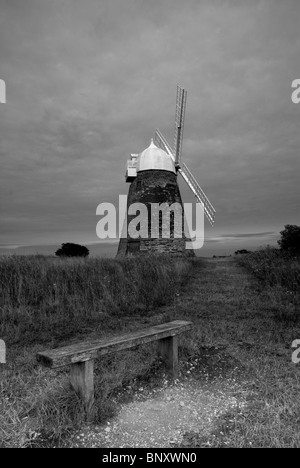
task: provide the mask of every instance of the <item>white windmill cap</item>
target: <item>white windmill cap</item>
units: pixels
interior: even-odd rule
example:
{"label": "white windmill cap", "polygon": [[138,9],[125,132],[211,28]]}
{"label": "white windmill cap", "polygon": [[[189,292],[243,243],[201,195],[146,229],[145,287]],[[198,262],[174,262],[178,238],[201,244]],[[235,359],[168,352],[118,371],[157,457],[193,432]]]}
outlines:
{"label": "white windmill cap", "polygon": [[137,172],[147,170],[163,170],[172,172],[176,173],[174,161],[170,155],[160,148],[158,148],[153,142],[152,138],[149,147],[140,153],[137,159],[137,167],[136,165]]}

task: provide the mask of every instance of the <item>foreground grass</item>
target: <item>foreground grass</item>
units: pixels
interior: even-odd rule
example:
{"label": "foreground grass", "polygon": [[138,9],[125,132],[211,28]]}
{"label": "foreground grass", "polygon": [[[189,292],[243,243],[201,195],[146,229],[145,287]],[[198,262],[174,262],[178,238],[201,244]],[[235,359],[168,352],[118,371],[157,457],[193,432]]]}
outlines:
{"label": "foreground grass", "polygon": [[24,345],[52,340],[60,340],[71,336],[75,333],[93,330],[95,326],[100,328],[110,322],[109,329],[125,315],[147,315],[149,310],[169,303],[187,274],[191,263],[183,259],[173,260],[169,258],[159,257],[120,260],[106,259],[65,259],[40,256],[12,256],[0,258],[0,336],[10,344]]}
{"label": "foreground grass", "polygon": [[[299,398],[300,386],[300,364],[294,364],[291,359],[293,350],[291,346],[294,339],[300,339],[299,287],[293,287],[298,280],[299,264],[295,259],[277,258],[277,254],[268,249],[239,259],[230,261],[210,261],[202,272],[203,280],[202,285],[190,284],[194,289],[194,297],[190,297],[190,303],[181,304],[178,312],[182,317],[187,316],[196,323],[195,334],[192,338],[195,355],[200,346],[210,349],[217,348],[222,355],[234,357],[242,368],[242,376],[237,377],[241,383],[241,390],[236,396],[246,397],[247,406],[243,408],[238,407],[219,418],[215,425],[215,429],[208,438],[197,434],[186,434],[186,443],[193,447],[300,447],[300,402]],[[233,376],[237,376],[237,371],[233,368]],[[273,255],[277,260],[271,261]],[[270,265],[265,268],[267,261]]]}
{"label": "foreground grass", "polygon": [[[81,335],[112,334],[178,318],[191,320],[195,324],[192,333],[181,338],[180,362],[191,361],[204,354],[213,356],[206,363],[200,358],[201,366],[206,366],[211,375],[220,367],[219,355],[232,364],[231,374],[240,384],[236,397],[246,399],[246,406],[238,406],[216,420],[214,429],[208,437],[198,434],[186,434],[184,446],[203,447],[300,447],[300,399],[300,366],[291,362],[292,341],[300,338],[299,303],[299,288],[293,284],[298,281],[299,263],[294,259],[277,258],[278,253],[268,250],[235,261],[231,259],[197,260],[187,264],[180,261],[168,264],[164,259],[158,260],[159,271],[171,267],[161,278],[168,278],[172,295],[162,296],[152,309],[151,303],[139,302],[126,308],[125,301],[98,317],[99,321],[85,326],[85,318],[75,317],[78,327],[73,329],[70,322],[70,334],[65,326],[55,326],[47,336],[51,345],[62,345],[67,338],[69,342]],[[75,395],[69,387],[66,370],[52,371],[41,369],[35,361],[35,353],[45,347],[43,343],[25,346],[21,338],[21,346],[16,343],[9,351],[9,362],[6,374],[2,380],[2,396],[0,414],[1,437],[5,446],[26,446],[42,433],[47,437],[58,437],[54,444],[59,444],[59,437],[81,425],[83,420],[82,409]],[[113,396],[114,391],[133,379],[142,379],[149,383],[160,370],[155,351],[155,345],[146,345],[121,354],[116,354],[98,362],[96,370],[96,400],[94,419],[95,424],[102,422],[116,411]],[[160,288],[161,276],[151,283],[152,290]],[[111,270],[123,268],[122,262],[117,265],[110,263]],[[138,271],[138,265],[130,265]],[[227,376],[220,375],[221,382]]]}
{"label": "foreground grass", "polygon": [[288,324],[293,321],[298,322],[300,313],[299,309],[300,301],[300,258],[295,257],[282,253],[279,249],[271,248],[265,248],[247,255],[243,255],[238,257],[239,264],[246,268],[252,275],[256,277],[264,290],[269,296],[270,305],[274,304],[274,310],[276,310],[276,319],[284,321]]}
{"label": "foreground grass", "polygon": [[[175,296],[189,276],[194,261],[180,258],[173,259],[153,256],[145,258],[120,260],[104,259],[58,259],[40,256],[18,257],[2,257],[0,264],[0,337],[6,341],[8,349],[8,364],[1,369],[0,393],[0,445],[22,447],[27,446],[38,436],[45,433],[47,438],[59,438],[69,430],[80,425],[84,419],[81,403],[69,386],[66,369],[51,371],[42,369],[36,362],[35,353],[45,348],[60,346],[86,336],[99,337],[136,329],[149,324],[161,323],[162,315],[155,312],[157,307],[173,303]],[[106,357],[96,364],[96,400],[94,422],[102,422],[115,411],[110,395],[113,390],[121,386],[124,382],[155,369],[156,363],[153,347],[148,346],[122,353],[122,359],[117,355]]]}

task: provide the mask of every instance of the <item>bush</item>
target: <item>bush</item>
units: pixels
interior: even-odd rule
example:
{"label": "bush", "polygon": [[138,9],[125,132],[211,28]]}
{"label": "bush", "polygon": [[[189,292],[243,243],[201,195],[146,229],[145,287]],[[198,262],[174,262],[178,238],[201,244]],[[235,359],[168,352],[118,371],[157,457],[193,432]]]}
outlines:
{"label": "bush", "polygon": [[56,256],[65,257],[87,257],[89,254],[89,250],[84,246],[78,245],[80,244],[68,243],[64,243],[61,248],[56,251],[55,254]]}
{"label": "bush", "polygon": [[281,238],[278,242],[279,245],[282,251],[286,252],[292,255],[300,255],[300,227],[295,225],[285,225],[285,229],[284,230],[280,232],[281,236]]}
{"label": "bush", "polygon": [[245,249],[242,249],[240,250],[235,251],[235,255],[246,254],[248,254],[252,252]]}

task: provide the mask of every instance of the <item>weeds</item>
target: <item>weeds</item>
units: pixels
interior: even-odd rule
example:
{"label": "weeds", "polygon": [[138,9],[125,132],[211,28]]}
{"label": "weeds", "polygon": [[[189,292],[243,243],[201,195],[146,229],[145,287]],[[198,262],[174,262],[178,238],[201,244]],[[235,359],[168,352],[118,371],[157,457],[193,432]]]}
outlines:
{"label": "weeds", "polygon": [[191,262],[187,260],[158,257],[119,260],[105,259],[58,259],[40,256],[11,256],[0,259],[0,336],[10,344],[25,344],[43,342],[55,338],[70,336],[80,329],[84,330],[108,321],[113,321],[113,317],[119,317],[137,314],[147,314],[153,308],[164,305],[172,301],[177,290],[188,274]]}
{"label": "weeds", "polygon": [[[68,259],[37,256],[13,256],[0,258],[0,337],[6,341],[8,350],[7,363],[0,376],[0,446],[10,447],[45,446],[61,445],[61,439],[84,422],[84,413],[81,402],[70,387],[67,369],[50,370],[41,368],[35,360],[35,354],[45,348],[59,346],[86,335],[99,337],[143,327],[148,323],[161,323],[163,315],[157,315],[156,308],[167,304],[172,306],[176,293],[189,276],[193,260],[153,256],[120,260],[106,259]],[[119,355],[105,356],[95,365],[95,401],[93,419],[95,423],[100,423],[113,415],[117,408],[112,398],[112,393],[127,381],[150,373],[156,359],[156,354],[153,345],[123,352],[121,360]]]}
{"label": "weeds", "polygon": [[297,323],[300,318],[300,258],[283,253],[278,249],[269,247],[249,254],[238,257],[238,262],[253,274],[259,281],[265,293],[269,296],[270,306],[274,305],[274,312],[276,308],[275,318],[280,321],[293,322]]}
{"label": "weeds", "polygon": [[[282,256],[277,249],[264,249],[233,260],[191,260],[163,258],[114,260],[69,260],[29,257],[13,257],[0,264],[1,298],[2,329],[15,345],[8,342],[8,364],[0,382],[0,445],[20,447],[40,445],[43,439],[45,446],[58,446],[65,435],[82,425],[83,417],[81,403],[69,386],[67,370],[45,370],[36,363],[35,354],[45,348],[66,344],[81,335],[96,336],[106,335],[132,330],[176,318],[192,320],[194,329],[181,339],[181,363],[200,354],[203,372],[203,349],[217,348],[221,357],[230,356],[239,362],[243,370],[243,377],[233,374],[240,382],[242,394],[247,396],[247,407],[224,414],[216,423],[210,438],[188,434],[187,439],[192,446],[271,447],[291,447],[300,445],[299,426],[299,367],[291,361],[291,345],[294,339],[300,338],[299,309],[299,261],[291,257]],[[112,416],[118,408],[113,396],[128,381],[144,377],[148,383],[159,373],[154,344],[125,351],[120,355],[105,356],[96,364],[95,375],[96,400],[93,423],[99,424]],[[211,376],[218,371],[218,363],[210,358],[207,362],[207,371]]]}

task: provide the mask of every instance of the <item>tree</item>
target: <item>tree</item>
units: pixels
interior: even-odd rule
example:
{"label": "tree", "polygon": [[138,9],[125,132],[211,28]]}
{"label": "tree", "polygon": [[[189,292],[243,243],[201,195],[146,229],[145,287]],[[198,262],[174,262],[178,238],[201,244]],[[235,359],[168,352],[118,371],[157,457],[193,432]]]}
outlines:
{"label": "tree", "polygon": [[61,257],[87,257],[89,254],[89,250],[84,246],[78,245],[80,244],[69,243],[65,243],[63,244],[62,244],[61,248],[56,251],[54,255]]}
{"label": "tree", "polygon": [[246,254],[248,254],[252,252],[245,249],[242,249],[240,250],[235,251],[235,255]]}
{"label": "tree", "polygon": [[284,230],[280,232],[281,236],[281,238],[278,242],[278,243],[280,247],[283,252],[286,252],[292,255],[300,255],[300,227],[295,225],[284,225],[285,229]]}

